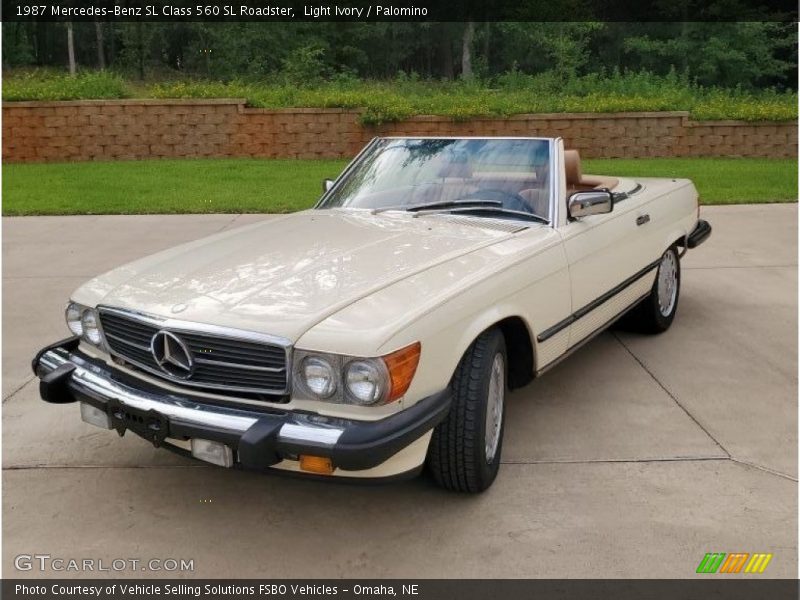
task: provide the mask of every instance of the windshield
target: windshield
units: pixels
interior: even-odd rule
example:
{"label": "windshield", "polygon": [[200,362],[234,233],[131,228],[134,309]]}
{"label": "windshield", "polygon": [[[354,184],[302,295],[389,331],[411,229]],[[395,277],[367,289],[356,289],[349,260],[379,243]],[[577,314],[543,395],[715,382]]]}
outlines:
{"label": "windshield", "polygon": [[467,212],[476,216],[494,217],[535,215],[545,220],[549,219],[550,192],[549,183],[550,147],[548,139],[409,139],[378,139],[356,162],[334,189],[330,191],[318,208],[348,207],[353,208],[448,211]]}

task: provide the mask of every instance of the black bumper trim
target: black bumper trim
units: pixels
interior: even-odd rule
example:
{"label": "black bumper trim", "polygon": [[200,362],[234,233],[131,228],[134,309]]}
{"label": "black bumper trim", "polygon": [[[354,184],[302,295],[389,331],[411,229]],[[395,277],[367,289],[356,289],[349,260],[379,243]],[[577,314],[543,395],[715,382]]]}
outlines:
{"label": "black bumper trim", "polygon": [[[295,459],[300,453],[328,457],[336,468],[353,471],[376,467],[418,439],[444,419],[449,410],[452,395],[449,388],[425,398],[397,413],[376,421],[361,421],[338,418],[327,419],[308,412],[279,410],[264,412],[241,406],[236,411],[255,420],[253,424],[243,431],[235,431],[175,416],[162,415],[157,409],[144,412],[117,400],[78,385],[71,378],[76,365],[68,362],[45,374],[39,367],[40,358],[49,350],[65,350],[80,358],[80,362],[111,369],[108,365],[77,350],[77,339],[71,339],[44,348],[34,359],[34,371],[40,376],[40,391],[43,400],[58,403],[82,401],[108,413],[113,426],[121,435],[129,430],[157,446],[167,438],[183,439],[202,438],[227,444],[238,454],[237,467],[262,471],[286,458]],[[296,423],[298,418],[322,420],[343,431],[335,442],[309,441],[279,435],[282,426]],[[152,387],[114,370],[113,379],[125,379],[129,385],[133,382],[152,393]],[[186,395],[187,402],[197,404],[197,396]],[[168,393],[173,401],[176,394]],[[214,405],[204,405],[209,410]]]}
{"label": "black bumper trim", "polygon": [[277,433],[284,421],[277,417],[270,416],[262,417],[239,438],[237,446],[242,467],[250,469],[262,469],[278,462],[286,455],[308,454],[330,458],[334,466],[343,470],[356,471],[376,467],[416,440],[443,420],[449,410],[451,399],[450,389],[424,398],[412,406],[396,414],[377,421],[349,421],[343,433],[335,444],[330,446],[308,442],[291,442],[277,439]]}
{"label": "black bumper trim", "polygon": [[701,219],[697,223],[695,227],[687,237],[686,246],[690,249],[696,248],[709,238],[712,232],[712,226],[706,221]]}
{"label": "black bumper trim", "polygon": [[283,423],[280,419],[270,418],[262,418],[252,425],[240,438],[237,445],[240,463],[246,468],[259,469],[267,466],[276,464],[281,461],[281,457],[277,450],[278,434]]}
{"label": "black bumper trim", "polygon": [[80,341],[80,336],[73,336],[68,338],[58,341],[45,347],[38,351],[32,360],[31,367],[34,374],[38,376],[38,366],[42,356],[49,351],[58,349],[62,349],[70,352],[78,348]]}
{"label": "black bumper trim", "polygon": [[72,374],[75,369],[75,365],[67,363],[60,366],[56,369],[42,376],[39,385],[40,395],[43,400],[50,403],[59,404],[64,404],[74,402],[74,398],[69,388],[68,382]]}
{"label": "black bumper trim", "polygon": [[452,395],[449,388],[421,400],[412,406],[390,417],[367,424],[347,428],[332,450],[332,459],[334,464],[346,470],[356,470],[364,468],[364,459],[367,455],[374,466],[383,462],[436,426],[444,419],[449,411]]}

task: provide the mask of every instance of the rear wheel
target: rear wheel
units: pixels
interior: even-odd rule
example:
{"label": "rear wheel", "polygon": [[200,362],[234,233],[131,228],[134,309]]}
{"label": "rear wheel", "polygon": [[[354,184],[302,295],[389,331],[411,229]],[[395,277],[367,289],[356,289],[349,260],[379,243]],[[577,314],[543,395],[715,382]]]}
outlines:
{"label": "rear wheel", "polygon": [[498,329],[489,329],[474,341],[460,361],[451,383],[453,399],[448,416],[434,430],[428,453],[428,467],[439,486],[455,491],[475,493],[488,489],[496,477],[500,462],[504,424],[505,399],[507,388],[507,357],[504,337]]}
{"label": "rear wheel", "polygon": [[623,321],[623,326],[644,333],[660,333],[667,330],[671,325],[677,310],[680,288],[680,264],[677,249],[673,246],[666,251],[662,256],[654,283],[649,295],[626,316]]}

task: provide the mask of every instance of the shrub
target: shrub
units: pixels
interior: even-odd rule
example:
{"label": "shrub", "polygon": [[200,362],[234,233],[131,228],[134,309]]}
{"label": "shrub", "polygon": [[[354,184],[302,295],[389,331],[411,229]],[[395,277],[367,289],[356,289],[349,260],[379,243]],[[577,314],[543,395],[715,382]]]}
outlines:
{"label": "shrub", "polygon": [[362,109],[362,122],[373,125],[405,119],[413,115],[436,114],[460,120],[486,116],[504,116],[526,113],[556,112],[688,111],[697,119],[719,120],[724,119],[783,121],[797,119],[797,93],[768,90],[748,92],[737,89],[705,88],[674,72],[662,77],[648,73],[597,73],[564,81],[553,73],[526,75],[514,70],[490,81],[421,81],[416,74],[401,73],[392,81],[361,81],[348,72],[328,77],[319,51],[306,47],[294,55],[282,77],[275,80],[236,80],[225,82],[215,80],[185,79],[135,86],[110,73],[81,73],[75,78],[49,71],[10,74],[4,79],[3,100],[63,100],[81,98],[119,98],[131,96],[165,98],[245,98],[251,106],[267,108],[310,107]]}
{"label": "shrub", "polygon": [[20,100],[36,100],[49,101],[87,99],[115,99],[128,97],[129,93],[127,84],[119,75],[106,71],[81,71],[75,77],[47,70],[37,70],[18,73],[3,79],[3,100],[9,101]]}
{"label": "shrub", "polygon": [[307,86],[319,83],[328,73],[328,69],[324,61],[324,49],[318,46],[308,45],[293,50],[282,62],[283,69],[282,73],[287,83],[300,86]]}

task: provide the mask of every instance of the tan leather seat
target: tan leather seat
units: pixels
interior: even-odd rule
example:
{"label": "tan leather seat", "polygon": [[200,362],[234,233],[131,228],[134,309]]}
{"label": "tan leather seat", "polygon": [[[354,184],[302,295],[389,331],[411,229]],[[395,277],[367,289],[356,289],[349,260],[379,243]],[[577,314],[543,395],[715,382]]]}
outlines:
{"label": "tan leather seat", "polygon": [[547,217],[549,210],[547,205],[549,196],[541,191],[546,182],[539,180],[536,174],[519,171],[502,172],[497,170],[489,172],[478,172],[473,175],[473,180],[478,186],[479,190],[489,190],[502,191],[512,195],[519,195],[537,215]]}
{"label": "tan leather seat", "polygon": [[579,153],[577,150],[565,150],[564,155],[566,182],[568,193],[593,189],[600,189],[605,188],[612,190],[620,183],[617,178],[602,176],[586,175],[582,174]]}

